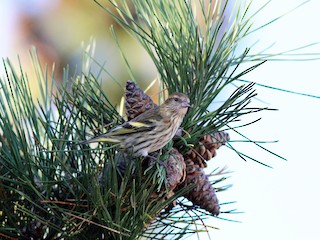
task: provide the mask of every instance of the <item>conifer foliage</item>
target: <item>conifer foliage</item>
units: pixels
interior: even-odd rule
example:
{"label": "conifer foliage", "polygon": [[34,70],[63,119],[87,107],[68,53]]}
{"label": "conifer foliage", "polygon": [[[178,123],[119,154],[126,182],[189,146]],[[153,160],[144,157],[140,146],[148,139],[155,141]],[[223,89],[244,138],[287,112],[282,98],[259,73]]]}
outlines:
{"label": "conifer foliage", "polygon": [[[66,68],[62,85],[56,83],[53,78],[43,73],[36,52],[32,50],[31,55],[39,83],[41,98],[35,101],[21,66],[18,73],[8,59],[3,62],[7,75],[0,80],[0,238],[7,239],[136,239],[142,237],[152,239],[176,239],[202,231],[208,231],[207,218],[232,212],[219,203],[219,192],[230,188],[223,183],[226,178],[224,168],[218,165],[212,174],[205,173],[207,165],[216,163],[210,159],[214,157],[218,148],[224,145],[235,151],[241,158],[259,161],[233,148],[229,141],[229,132],[241,127],[240,117],[267,109],[249,106],[256,94],[253,83],[239,84],[238,80],[265,62],[263,56],[249,56],[249,49],[237,50],[238,43],[247,35],[251,26],[247,12],[249,6],[236,5],[231,22],[226,21],[225,12],[228,1],[183,0],[171,1],[154,0],[110,1],[108,7],[104,7],[102,2],[97,3],[103,8],[130,34],[134,37],[149,54],[159,73],[159,99],[166,99],[167,93],[184,92],[192,101],[192,106],[173,141],[154,155],[162,164],[147,158],[143,159],[124,156],[115,146],[101,143],[79,145],[75,144],[91,136],[104,133],[124,121],[117,108],[113,106],[101,88],[99,76],[95,76],[84,68],[80,76],[70,76]],[[131,119],[149,109],[157,107],[161,102],[153,103],[150,97],[132,79],[124,87],[126,118]],[[226,98],[216,110],[210,110],[210,106],[221,93]],[[253,63],[248,68],[238,67],[247,62]],[[86,57],[84,63],[91,63],[91,57]]]}

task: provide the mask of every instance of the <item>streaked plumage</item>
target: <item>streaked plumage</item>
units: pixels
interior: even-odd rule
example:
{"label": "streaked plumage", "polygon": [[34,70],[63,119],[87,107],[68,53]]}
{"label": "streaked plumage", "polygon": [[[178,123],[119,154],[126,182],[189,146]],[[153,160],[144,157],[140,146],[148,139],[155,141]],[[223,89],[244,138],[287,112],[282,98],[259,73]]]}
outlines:
{"label": "streaked plumage", "polygon": [[104,142],[112,144],[120,144],[120,149],[134,156],[148,156],[148,154],[156,151],[165,146],[174,136],[180,126],[187,111],[190,106],[190,100],[185,94],[179,93],[175,93],[170,95],[164,103],[158,107],[147,111],[141,114],[135,118],[112,129],[109,132],[80,143],[81,144],[86,144],[96,142]]}

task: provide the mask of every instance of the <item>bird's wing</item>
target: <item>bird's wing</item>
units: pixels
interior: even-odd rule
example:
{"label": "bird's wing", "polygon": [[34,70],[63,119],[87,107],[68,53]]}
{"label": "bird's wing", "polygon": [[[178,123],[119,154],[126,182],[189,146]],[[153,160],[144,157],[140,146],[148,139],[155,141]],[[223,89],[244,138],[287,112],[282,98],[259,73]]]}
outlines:
{"label": "bird's wing", "polygon": [[149,131],[153,130],[156,126],[156,122],[162,119],[159,113],[159,108],[155,108],[150,110],[149,110],[141,114],[135,118],[116,127],[112,129],[107,133],[100,135],[88,140],[81,142],[77,144],[86,144],[96,142],[104,142],[113,144],[117,144],[122,142],[126,134],[128,136],[133,133],[141,132],[143,135],[143,132]]}
{"label": "bird's wing", "polygon": [[156,124],[156,122],[160,120],[162,118],[160,117],[158,109],[151,109],[139,115],[135,118],[129,121],[122,124],[122,125],[118,126],[113,129],[107,134],[109,137],[128,134],[139,132],[144,133],[142,132],[149,131],[150,131],[155,128]]}
{"label": "bird's wing", "polygon": [[116,144],[121,143],[124,139],[125,135],[129,135],[133,133],[146,131],[150,129],[151,125],[146,123],[135,121],[129,121],[131,122],[126,122],[112,129],[108,132],[107,133],[96,136],[88,140],[81,142],[77,144],[87,144],[97,142],[104,142],[112,144]]}
{"label": "bird's wing", "polygon": [[149,110],[144,112],[131,120],[130,122],[140,122],[149,124],[151,122],[159,121],[161,118],[158,105],[157,107],[156,105],[155,108]]}

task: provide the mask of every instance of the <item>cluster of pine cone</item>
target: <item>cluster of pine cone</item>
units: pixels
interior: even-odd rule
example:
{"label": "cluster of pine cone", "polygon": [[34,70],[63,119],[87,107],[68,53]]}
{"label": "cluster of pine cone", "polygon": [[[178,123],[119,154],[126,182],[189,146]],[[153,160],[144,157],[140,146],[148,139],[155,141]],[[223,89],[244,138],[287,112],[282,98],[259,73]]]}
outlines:
{"label": "cluster of pine cone", "polygon": [[[216,155],[216,150],[222,145],[229,141],[229,135],[224,132],[216,132],[218,133],[204,135],[199,141],[196,148],[190,150],[183,155],[175,148],[170,151],[166,164],[167,186],[169,190],[168,197],[172,196],[175,191],[191,184],[195,184],[195,187],[185,194],[184,196],[194,204],[216,216],[220,213],[220,207],[215,190],[207,175],[205,174],[204,169],[207,165],[206,161],[208,161]],[[157,107],[148,95],[143,92],[137,84],[130,80],[128,80],[126,84],[125,99],[125,107],[128,120],[130,120],[147,110]]]}

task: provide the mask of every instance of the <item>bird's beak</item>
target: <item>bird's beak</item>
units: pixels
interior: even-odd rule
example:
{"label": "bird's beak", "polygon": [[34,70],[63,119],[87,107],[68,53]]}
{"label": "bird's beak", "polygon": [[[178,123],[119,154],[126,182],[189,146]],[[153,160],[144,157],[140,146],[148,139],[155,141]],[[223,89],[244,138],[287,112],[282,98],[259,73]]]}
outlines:
{"label": "bird's beak", "polygon": [[191,106],[189,103],[185,102],[183,102],[182,105],[182,107],[186,107],[190,108]]}

